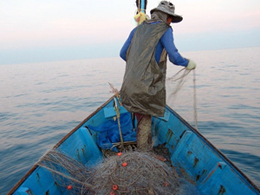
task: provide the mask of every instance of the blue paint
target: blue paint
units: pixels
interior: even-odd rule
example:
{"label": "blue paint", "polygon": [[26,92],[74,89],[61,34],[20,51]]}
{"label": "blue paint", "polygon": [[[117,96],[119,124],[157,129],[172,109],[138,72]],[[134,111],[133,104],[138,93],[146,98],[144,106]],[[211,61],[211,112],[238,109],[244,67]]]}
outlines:
{"label": "blue paint", "polygon": [[141,0],[141,12],[143,12],[144,14],[145,10],[145,0]]}

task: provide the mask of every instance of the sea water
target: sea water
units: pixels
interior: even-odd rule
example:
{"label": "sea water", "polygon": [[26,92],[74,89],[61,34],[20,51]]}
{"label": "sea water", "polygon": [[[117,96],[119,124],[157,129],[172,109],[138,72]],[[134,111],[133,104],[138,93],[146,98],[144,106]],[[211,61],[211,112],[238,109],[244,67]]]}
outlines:
{"label": "sea water", "polygon": [[[0,190],[1,194],[6,194],[24,175],[42,155],[59,141],[71,130],[112,96],[111,89],[109,83],[119,90],[122,83],[125,67],[125,62],[118,57],[110,58],[24,64],[0,65]],[[197,64],[195,77],[197,109],[194,113],[194,78],[192,72],[186,77],[186,81],[179,92],[173,96],[171,92],[175,89],[177,83],[167,79],[167,103],[171,107],[187,121],[194,125],[194,114],[197,113],[199,131],[253,181],[260,188],[260,65],[260,47],[254,48],[244,48],[228,50],[185,52],[180,53],[185,57],[193,59]],[[168,79],[183,68],[168,62],[167,75]]]}

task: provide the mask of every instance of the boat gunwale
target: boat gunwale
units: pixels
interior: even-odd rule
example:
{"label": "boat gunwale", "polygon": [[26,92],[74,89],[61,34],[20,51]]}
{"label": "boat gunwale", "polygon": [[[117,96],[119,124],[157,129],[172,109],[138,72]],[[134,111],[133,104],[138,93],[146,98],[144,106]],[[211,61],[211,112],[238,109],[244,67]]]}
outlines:
{"label": "boat gunwale", "polygon": [[235,169],[240,175],[241,173],[242,178],[244,178],[253,188],[251,189],[255,189],[259,194],[260,192],[260,188],[253,183],[249,177],[242,172],[231,160],[227,157],[217,148],[208,140],[195,128],[192,126],[176,112],[170,107],[167,105],[166,104],[167,109],[168,109],[180,120],[187,126],[195,133],[205,142],[211,147],[213,148],[213,152],[215,149],[215,151],[220,157],[224,158],[225,161],[229,163],[230,167],[231,168]]}
{"label": "boat gunwale", "polygon": [[[202,140],[211,147],[213,148],[213,152],[215,149],[215,152],[227,162],[231,165],[230,167],[239,173],[250,185],[246,185],[249,187],[254,190],[255,190],[259,193],[260,193],[260,189],[240,170],[236,165],[219,150],[196,129],[192,126],[176,112],[170,107],[167,104],[166,107],[169,110],[182,122],[191,130]],[[114,95],[111,97],[87,117],[78,125],[74,128],[67,134],[55,145],[54,145],[53,149],[56,149],[76,131],[83,125],[92,117],[109,103],[116,95]],[[39,166],[35,163],[30,170],[20,179],[8,193],[7,195],[10,195],[14,193],[21,185]]]}

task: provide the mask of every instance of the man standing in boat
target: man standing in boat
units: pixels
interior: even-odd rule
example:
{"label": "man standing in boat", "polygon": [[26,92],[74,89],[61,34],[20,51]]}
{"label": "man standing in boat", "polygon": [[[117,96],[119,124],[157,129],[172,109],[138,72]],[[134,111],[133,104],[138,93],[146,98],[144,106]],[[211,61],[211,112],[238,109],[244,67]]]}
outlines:
{"label": "man standing in boat", "polygon": [[132,30],[128,38],[120,51],[120,57],[126,61],[126,68],[122,86],[120,92],[123,106],[130,112],[135,113],[138,122],[137,127],[137,146],[140,151],[148,151],[152,149],[151,124],[152,116],[159,117],[164,116],[166,103],[166,96],[165,85],[166,71],[167,53],[172,64],[183,66],[188,70],[195,69],[196,65],[192,60],[184,58],[180,55],[174,44],[173,31],[170,24],[181,22],[183,18],[175,13],[175,7],[171,2],[165,1],[161,1],[157,7],[151,10],[151,19],[145,21],[140,25]]}

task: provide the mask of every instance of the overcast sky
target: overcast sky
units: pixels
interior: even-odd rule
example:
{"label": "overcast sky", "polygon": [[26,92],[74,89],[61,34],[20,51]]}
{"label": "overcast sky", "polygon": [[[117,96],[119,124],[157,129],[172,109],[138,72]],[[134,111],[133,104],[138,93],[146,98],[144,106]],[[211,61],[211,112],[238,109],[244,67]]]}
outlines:
{"label": "overcast sky", "polygon": [[[132,21],[136,9],[135,0],[0,0],[0,64],[6,64],[66,60],[107,57],[117,57],[122,45],[128,36],[130,31],[135,27]],[[242,47],[251,47],[260,46],[260,0],[176,0],[171,2],[175,4],[176,8],[176,13],[183,16],[183,22],[176,24],[172,24],[174,31],[175,44],[181,53],[185,51],[223,49]],[[156,0],[148,0],[147,14],[153,8],[157,6],[160,1]]]}

